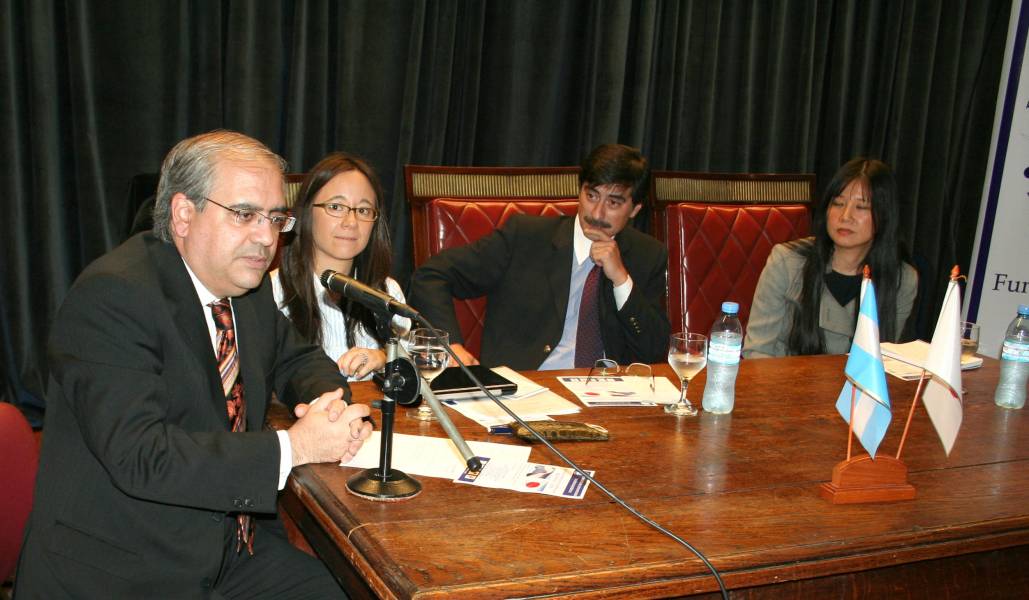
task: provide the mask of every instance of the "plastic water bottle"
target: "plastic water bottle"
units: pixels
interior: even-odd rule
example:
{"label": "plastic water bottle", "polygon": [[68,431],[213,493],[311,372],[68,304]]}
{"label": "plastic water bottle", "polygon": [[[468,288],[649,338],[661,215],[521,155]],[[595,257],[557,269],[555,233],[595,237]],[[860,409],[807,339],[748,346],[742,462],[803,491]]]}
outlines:
{"label": "plastic water bottle", "polygon": [[1018,313],[1007,329],[1001,353],[1001,366],[999,382],[995,394],[995,403],[1000,407],[1019,409],[1025,405],[1029,375],[1029,305],[1019,305]]}
{"label": "plastic water bottle", "polygon": [[722,316],[713,324],[709,339],[706,387],[704,391],[702,405],[704,410],[716,414],[730,413],[733,409],[734,401],[735,382],[738,371],[743,340],[743,331],[738,316],[739,305],[734,302],[722,302]]}

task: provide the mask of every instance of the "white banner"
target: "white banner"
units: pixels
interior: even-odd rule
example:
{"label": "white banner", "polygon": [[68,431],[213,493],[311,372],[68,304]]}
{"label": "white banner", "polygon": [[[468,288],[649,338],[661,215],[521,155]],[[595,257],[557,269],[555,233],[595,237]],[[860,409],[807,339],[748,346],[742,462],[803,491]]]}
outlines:
{"label": "white banner", "polygon": [[1007,325],[1014,318],[1019,304],[1029,304],[1029,63],[1026,59],[1026,42],[1029,25],[1029,1],[1017,0],[1012,3],[1008,40],[999,92],[992,144],[972,261],[972,270],[965,302],[966,320],[980,323],[980,354],[993,357],[998,356]]}

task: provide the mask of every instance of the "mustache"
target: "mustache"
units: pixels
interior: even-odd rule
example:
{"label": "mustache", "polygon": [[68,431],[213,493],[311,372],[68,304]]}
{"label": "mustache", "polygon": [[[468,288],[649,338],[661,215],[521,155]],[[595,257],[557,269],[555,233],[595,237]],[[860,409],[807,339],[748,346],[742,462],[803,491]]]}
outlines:
{"label": "mustache", "polygon": [[273,255],[271,248],[266,248],[262,246],[257,246],[240,253],[240,256],[247,256],[260,257],[267,261],[271,259]]}
{"label": "mustache", "polygon": [[594,218],[590,216],[584,216],[583,219],[584,222],[592,227],[604,229],[609,229],[613,227],[609,222],[599,219]]}

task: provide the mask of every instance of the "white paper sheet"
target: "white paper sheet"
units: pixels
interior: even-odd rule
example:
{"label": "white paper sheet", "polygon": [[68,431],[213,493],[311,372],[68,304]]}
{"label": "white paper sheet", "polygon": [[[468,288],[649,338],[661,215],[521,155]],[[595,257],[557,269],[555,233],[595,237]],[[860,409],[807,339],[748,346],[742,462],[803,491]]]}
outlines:
{"label": "white paper sheet", "polygon": [[[464,472],[466,465],[457,448],[449,439],[401,434],[394,434],[391,463],[391,467],[398,469],[410,475],[445,478],[453,480]],[[488,442],[469,441],[468,445],[477,456],[487,457],[500,464],[510,463],[520,465],[528,461],[531,448],[523,445],[500,444]],[[378,467],[381,432],[375,431],[352,460],[340,466],[368,468]]]}
{"label": "white paper sheet", "polygon": [[[881,343],[881,353],[883,357],[884,368],[887,373],[904,380],[916,380],[920,378],[923,370],[922,366],[928,355],[929,343],[921,340],[916,340],[905,344]],[[961,360],[961,370],[968,370],[975,369],[982,366],[984,360],[979,356],[969,357],[962,355]]]}
{"label": "white paper sheet", "polygon": [[651,392],[650,385],[651,379],[647,377],[629,376],[594,376],[590,378],[590,383],[586,386],[587,376],[564,376],[557,379],[587,407],[598,406],[653,406],[659,404],[674,404],[679,400],[680,391],[667,377],[654,377],[655,390]]}
{"label": "white paper sheet", "polygon": [[[571,468],[531,463],[520,465],[507,464],[501,465],[484,460],[484,467],[479,473],[465,472],[453,481],[458,483],[530,493],[542,494],[573,499],[582,499],[589,485],[589,480]],[[595,472],[589,469],[588,474],[593,477]]]}

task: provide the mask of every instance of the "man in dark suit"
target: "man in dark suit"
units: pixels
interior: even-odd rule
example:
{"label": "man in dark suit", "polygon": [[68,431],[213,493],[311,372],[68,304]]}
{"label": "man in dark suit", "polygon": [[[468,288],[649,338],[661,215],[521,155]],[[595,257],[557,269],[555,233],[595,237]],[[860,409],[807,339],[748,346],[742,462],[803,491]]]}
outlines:
{"label": "man in dark suit", "polygon": [[436,326],[448,331],[454,348],[464,362],[479,362],[465,349],[451,299],[488,296],[480,362],[489,366],[505,365],[517,369],[557,369],[593,365],[596,358],[607,357],[622,363],[663,361],[667,352],[669,324],[661,303],[666,291],[667,250],[655,239],[627,225],[643,206],[650,178],[646,159],[634,148],[615,144],[597,146],[583,162],[580,177],[579,209],[576,217],[555,218],[514,215],[500,229],[467,246],[449,249],[429,259],[413,276],[408,299]]}
{"label": "man in dark suit", "polygon": [[[277,493],[294,465],[350,459],[370,433],[366,406],[346,404],[350,393],[335,364],[317,347],[302,342],[275,305],[266,272],[280,232],[293,224],[286,213],[282,160],[257,141],[237,133],[218,131],[188,139],[175,146],[164,161],[157,197],[154,232],[137,235],[89,266],[76,281],[56,317],[49,347],[51,374],[38,482],[15,585],[16,598],[321,598],[345,596],[323,564],[290,546],[275,518]],[[296,405],[297,422],[286,432],[262,431],[269,395],[289,383],[312,403]]]}

